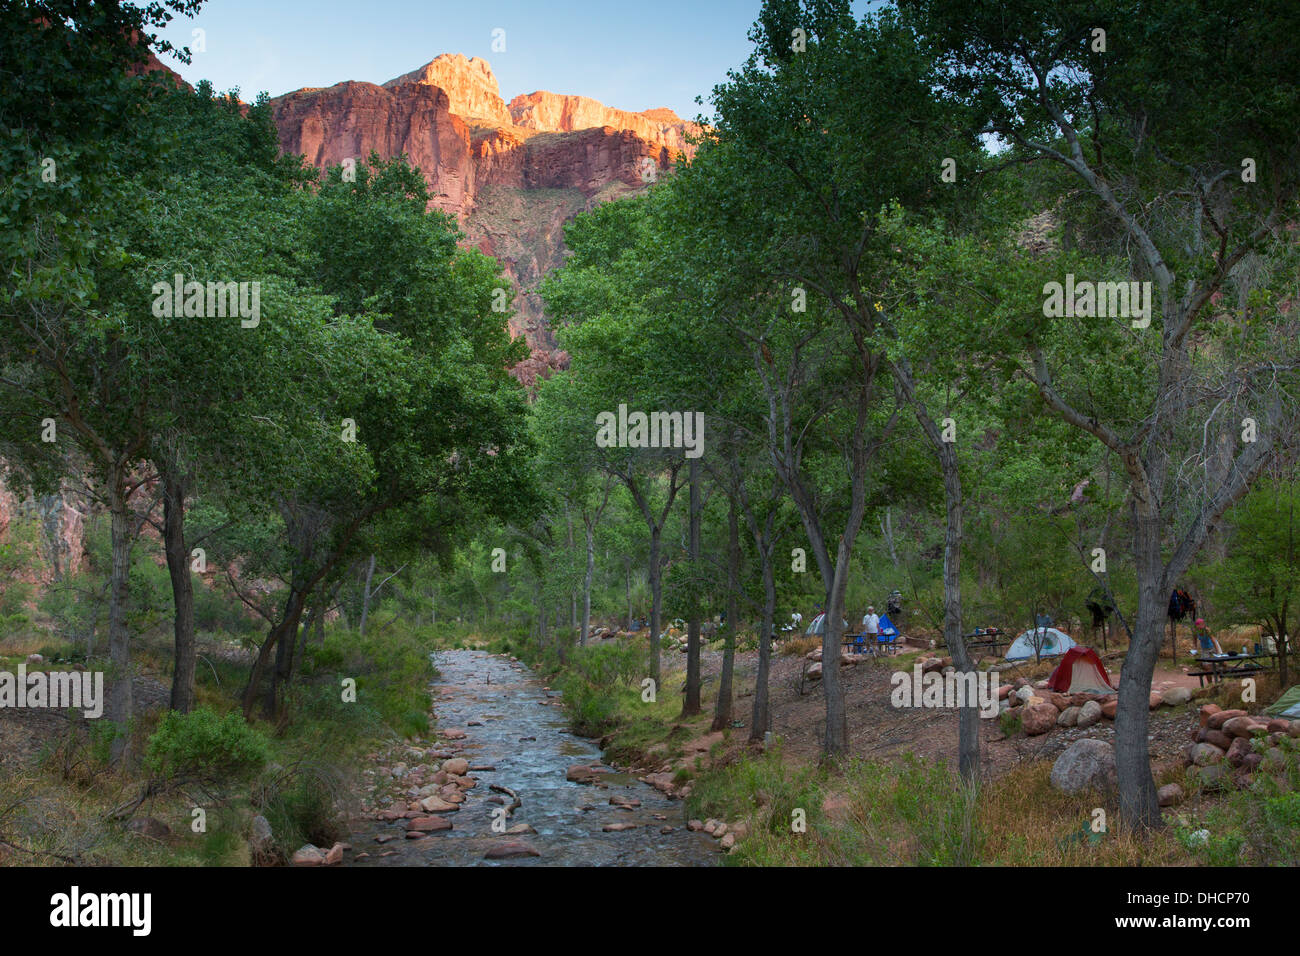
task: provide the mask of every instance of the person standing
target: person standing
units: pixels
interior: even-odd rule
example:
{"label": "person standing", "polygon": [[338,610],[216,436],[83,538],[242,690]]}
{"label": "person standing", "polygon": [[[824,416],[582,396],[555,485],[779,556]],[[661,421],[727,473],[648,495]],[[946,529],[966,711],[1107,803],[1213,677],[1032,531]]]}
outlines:
{"label": "person standing", "polygon": [[876,646],[879,637],[880,629],[880,621],[879,617],[875,612],[874,606],[869,606],[863,620],[863,629],[867,640],[872,647]]}

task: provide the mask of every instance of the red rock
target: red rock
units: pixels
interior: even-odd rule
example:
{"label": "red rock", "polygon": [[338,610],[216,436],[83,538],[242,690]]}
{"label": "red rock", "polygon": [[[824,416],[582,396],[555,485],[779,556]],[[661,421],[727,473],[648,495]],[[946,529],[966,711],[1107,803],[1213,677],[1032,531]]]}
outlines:
{"label": "red rock", "polygon": [[1161,706],[1163,699],[1161,693],[1151,692],[1149,696],[1149,709],[1154,710]]}
{"label": "red rock", "polygon": [[1218,711],[1210,716],[1206,725],[1212,729],[1220,729],[1227,721],[1237,717],[1247,716],[1247,711],[1238,709]]}
{"label": "red rock", "polygon": [[1203,704],[1199,709],[1200,725],[1203,727],[1207,727],[1210,719],[1213,715],[1221,712],[1222,708],[1215,704],[1211,703]]}
{"label": "red rock", "polygon": [[1291,722],[1284,718],[1274,718],[1267,721],[1267,729],[1270,733],[1275,732],[1289,732]]}
{"label": "red rock", "polygon": [[1116,716],[1118,704],[1118,700],[1113,698],[1103,701],[1101,705],[1103,718],[1114,720]]}
{"label": "red rock", "polygon": [[1233,740],[1226,753],[1226,758],[1229,763],[1235,767],[1239,767],[1243,765],[1245,756],[1253,751],[1250,740],[1243,737],[1238,737]]}
{"label": "red rock", "polygon": [[1249,737],[1252,733],[1252,729],[1256,726],[1256,722],[1248,716],[1244,715],[1231,718],[1221,725],[1222,731],[1232,737]]}
{"label": "red rock", "polygon": [[444,816],[420,816],[407,821],[406,828],[408,832],[431,832],[452,829],[452,822]]}
{"label": "red rock", "polygon": [[1055,726],[1060,713],[1054,705],[1047,702],[1026,705],[1022,710],[1022,727],[1027,736],[1032,736],[1040,735],[1048,732]]}
{"label": "red rock", "polygon": [[1209,743],[1226,751],[1230,748],[1234,737],[1222,730],[1205,730],[1205,742]]}
{"label": "red rock", "polygon": [[521,857],[537,857],[541,855],[539,851],[525,843],[518,841],[509,841],[492,846],[485,854],[484,859],[507,859]]}

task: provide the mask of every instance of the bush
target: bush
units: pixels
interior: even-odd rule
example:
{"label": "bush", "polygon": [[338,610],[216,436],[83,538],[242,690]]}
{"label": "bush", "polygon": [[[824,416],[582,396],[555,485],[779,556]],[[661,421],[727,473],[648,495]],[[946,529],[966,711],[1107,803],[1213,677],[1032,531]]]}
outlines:
{"label": "bush", "polygon": [[205,707],[186,714],[168,712],[148,741],[146,749],[146,766],[152,774],[167,780],[194,780],[210,783],[224,783],[253,777],[267,763],[269,743],[261,732],[247,724],[238,713],[231,713],[222,718]]}

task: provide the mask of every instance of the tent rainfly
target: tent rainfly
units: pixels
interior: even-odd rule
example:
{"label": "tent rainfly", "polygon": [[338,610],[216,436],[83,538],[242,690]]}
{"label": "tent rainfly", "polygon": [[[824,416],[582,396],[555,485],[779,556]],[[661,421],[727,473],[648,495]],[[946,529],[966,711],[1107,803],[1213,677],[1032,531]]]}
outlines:
{"label": "tent rainfly", "polygon": [[1076,645],[1069,649],[1050,677],[1048,683],[1049,688],[1060,693],[1095,693],[1104,694],[1114,692],[1116,688],[1112,684],[1103,663],[1093,649]]}

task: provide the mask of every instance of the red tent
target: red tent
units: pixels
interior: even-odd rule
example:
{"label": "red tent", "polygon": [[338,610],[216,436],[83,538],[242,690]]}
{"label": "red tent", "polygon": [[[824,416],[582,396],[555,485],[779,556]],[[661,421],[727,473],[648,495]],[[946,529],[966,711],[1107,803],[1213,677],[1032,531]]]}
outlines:
{"label": "red tent", "polygon": [[1104,666],[1095,651],[1089,648],[1076,645],[1069,649],[1050,677],[1048,683],[1049,688],[1060,693],[1109,693],[1115,690]]}

